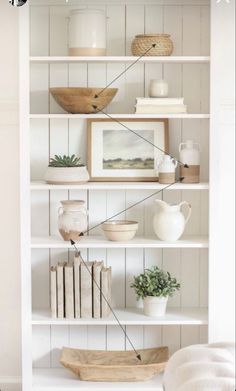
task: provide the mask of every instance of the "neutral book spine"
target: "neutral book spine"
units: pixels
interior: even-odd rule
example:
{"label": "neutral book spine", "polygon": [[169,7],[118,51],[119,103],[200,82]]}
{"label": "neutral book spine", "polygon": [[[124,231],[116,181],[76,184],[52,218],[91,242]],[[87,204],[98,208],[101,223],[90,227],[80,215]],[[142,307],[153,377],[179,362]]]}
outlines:
{"label": "neutral book spine", "polygon": [[137,105],[136,108],[136,113],[141,114],[169,114],[186,113],[187,111],[187,109],[185,105],[178,105],[164,106],[144,105]]}
{"label": "neutral book spine", "polygon": [[65,300],[64,295],[65,291],[64,272],[64,267],[65,263],[58,263],[57,268],[56,266],[57,274],[57,306],[58,318],[62,319],[65,315]]}
{"label": "neutral book spine", "polygon": [[51,311],[51,315],[53,318],[57,318],[57,291],[56,284],[57,276],[56,269],[55,267],[51,267],[50,270],[50,297]]}
{"label": "neutral book spine", "polygon": [[75,318],[74,317],[74,283],[73,268],[73,264],[71,263],[67,263],[65,266],[65,317],[69,319]]}
{"label": "neutral book spine", "polygon": [[83,262],[81,265],[80,269],[81,273],[81,318],[92,318],[92,270],[93,262]]}
{"label": "neutral book spine", "polygon": [[74,261],[74,293],[75,311],[75,318],[80,318],[81,314],[80,307],[80,274],[81,258],[79,254],[77,255],[79,256],[75,256]]}
{"label": "neutral book spine", "polygon": [[100,318],[101,316],[101,271],[103,266],[103,262],[94,262],[93,267],[93,313],[93,317],[96,318]]}
{"label": "neutral book spine", "polygon": [[[110,315],[111,311],[110,306],[112,305],[111,300],[111,281],[112,277],[111,272],[111,267],[107,268],[102,268],[101,275],[101,285],[103,296],[102,294],[101,303],[101,317],[104,318],[108,317]],[[106,301],[104,298],[105,295]]]}
{"label": "neutral book spine", "polygon": [[136,98],[137,104],[144,105],[179,105],[184,104],[184,98],[180,97],[182,98]]}

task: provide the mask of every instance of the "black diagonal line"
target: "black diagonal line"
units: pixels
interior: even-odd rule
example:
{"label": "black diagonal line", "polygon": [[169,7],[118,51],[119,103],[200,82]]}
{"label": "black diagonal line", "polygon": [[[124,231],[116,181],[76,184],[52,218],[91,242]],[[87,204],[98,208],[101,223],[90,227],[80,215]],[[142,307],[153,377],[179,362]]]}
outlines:
{"label": "black diagonal line", "polygon": [[88,233],[96,228],[97,228],[108,221],[117,217],[121,214],[142,203],[156,195],[169,188],[175,184],[183,181],[184,177],[180,177],[179,180],[172,183],[159,190],[144,198],[128,207],[123,210],[104,220],[98,224],[95,225],[88,229],[84,232],[79,235],[82,237]]}
{"label": "black diagonal line", "polygon": [[138,359],[141,361],[142,361],[141,356],[137,351],[134,346],[132,342],[125,329],[119,320],[109,301],[107,299],[102,290],[101,286],[99,286],[97,282],[89,268],[87,264],[84,260],[78,248],[73,240],[71,240],[71,245],[74,246],[76,253],[78,253],[79,254],[82,261],[82,262],[86,268],[92,279],[93,283],[95,283],[95,284],[99,290],[103,298],[107,304],[112,313],[118,324],[122,330],[125,336],[125,337],[129,342],[136,355],[137,359]]}
{"label": "black diagonal line", "polygon": [[93,97],[96,98],[97,98],[108,88],[116,81],[125,73],[132,67],[143,57],[153,48],[156,47],[156,44],[154,44],[148,49],[139,57],[132,63],[122,72],[114,79],[104,88],[97,94]]}
{"label": "black diagonal line", "polygon": [[[190,167],[186,164],[177,159],[170,154],[153,143],[142,136],[134,130],[131,129],[127,126],[121,122],[117,119],[106,113],[102,110],[100,110],[98,111],[102,113],[106,116],[113,121],[117,123],[123,127],[127,130],[131,132],[143,140],[151,145],[155,148],[167,155],[169,156],[176,161],[181,165],[185,167],[185,168],[189,168]],[[94,105],[93,107],[96,111],[98,107]]]}

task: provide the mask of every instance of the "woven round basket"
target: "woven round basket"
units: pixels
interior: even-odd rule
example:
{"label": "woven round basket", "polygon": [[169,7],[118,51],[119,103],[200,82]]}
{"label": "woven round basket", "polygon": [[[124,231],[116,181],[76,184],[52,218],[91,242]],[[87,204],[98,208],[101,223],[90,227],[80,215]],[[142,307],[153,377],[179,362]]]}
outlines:
{"label": "woven round basket", "polygon": [[146,34],[144,35],[136,35],[136,36],[132,43],[131,49],[134,56],[143,56],[141,55],[150,56],[169,56],[172,54],[173,50],[173,43],[171,39],[169,34]]}

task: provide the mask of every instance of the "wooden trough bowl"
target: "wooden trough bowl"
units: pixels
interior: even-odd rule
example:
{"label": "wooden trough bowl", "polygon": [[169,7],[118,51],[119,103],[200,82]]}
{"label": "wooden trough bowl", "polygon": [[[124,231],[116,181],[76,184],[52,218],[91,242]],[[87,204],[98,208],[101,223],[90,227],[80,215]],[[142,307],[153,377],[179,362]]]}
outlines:
{"label": "wooden trough bowl", "polygon": [[58,104],[66,111],[73,114],[94,114],[105,108],[112,100],[116,94],[118,90],[117,88],[108,88],[104,90],[101,88],[77,88],[50,88],[50,92]]}
{"label": "wooden trough bowl", "polygon": [[150,379],[155,375],[164,371],[168,358],[168,348],[166,347],[155,348],[140,350],[138,352],[141,356],[141,362],[136,356],[134,351],[109,351],[87,350],[73,349],[63,347],[60,361],[63,366],[69,369],[79,376],[80,380],[87,381],[118,382],[144,381]]}

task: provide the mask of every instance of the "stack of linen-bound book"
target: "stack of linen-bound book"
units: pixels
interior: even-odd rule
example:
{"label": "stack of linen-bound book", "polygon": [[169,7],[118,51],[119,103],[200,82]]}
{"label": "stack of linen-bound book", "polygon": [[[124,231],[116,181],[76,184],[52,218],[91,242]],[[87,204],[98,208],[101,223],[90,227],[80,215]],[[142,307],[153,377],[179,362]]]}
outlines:
{"label": "stack of linen-bound book", "polygon": [[184,103],[184,98],[143,98],[139,97],[141,98],[136,98],[136,114],[176,114],[185,113],[187,112],[187,108],[185,104]]}

